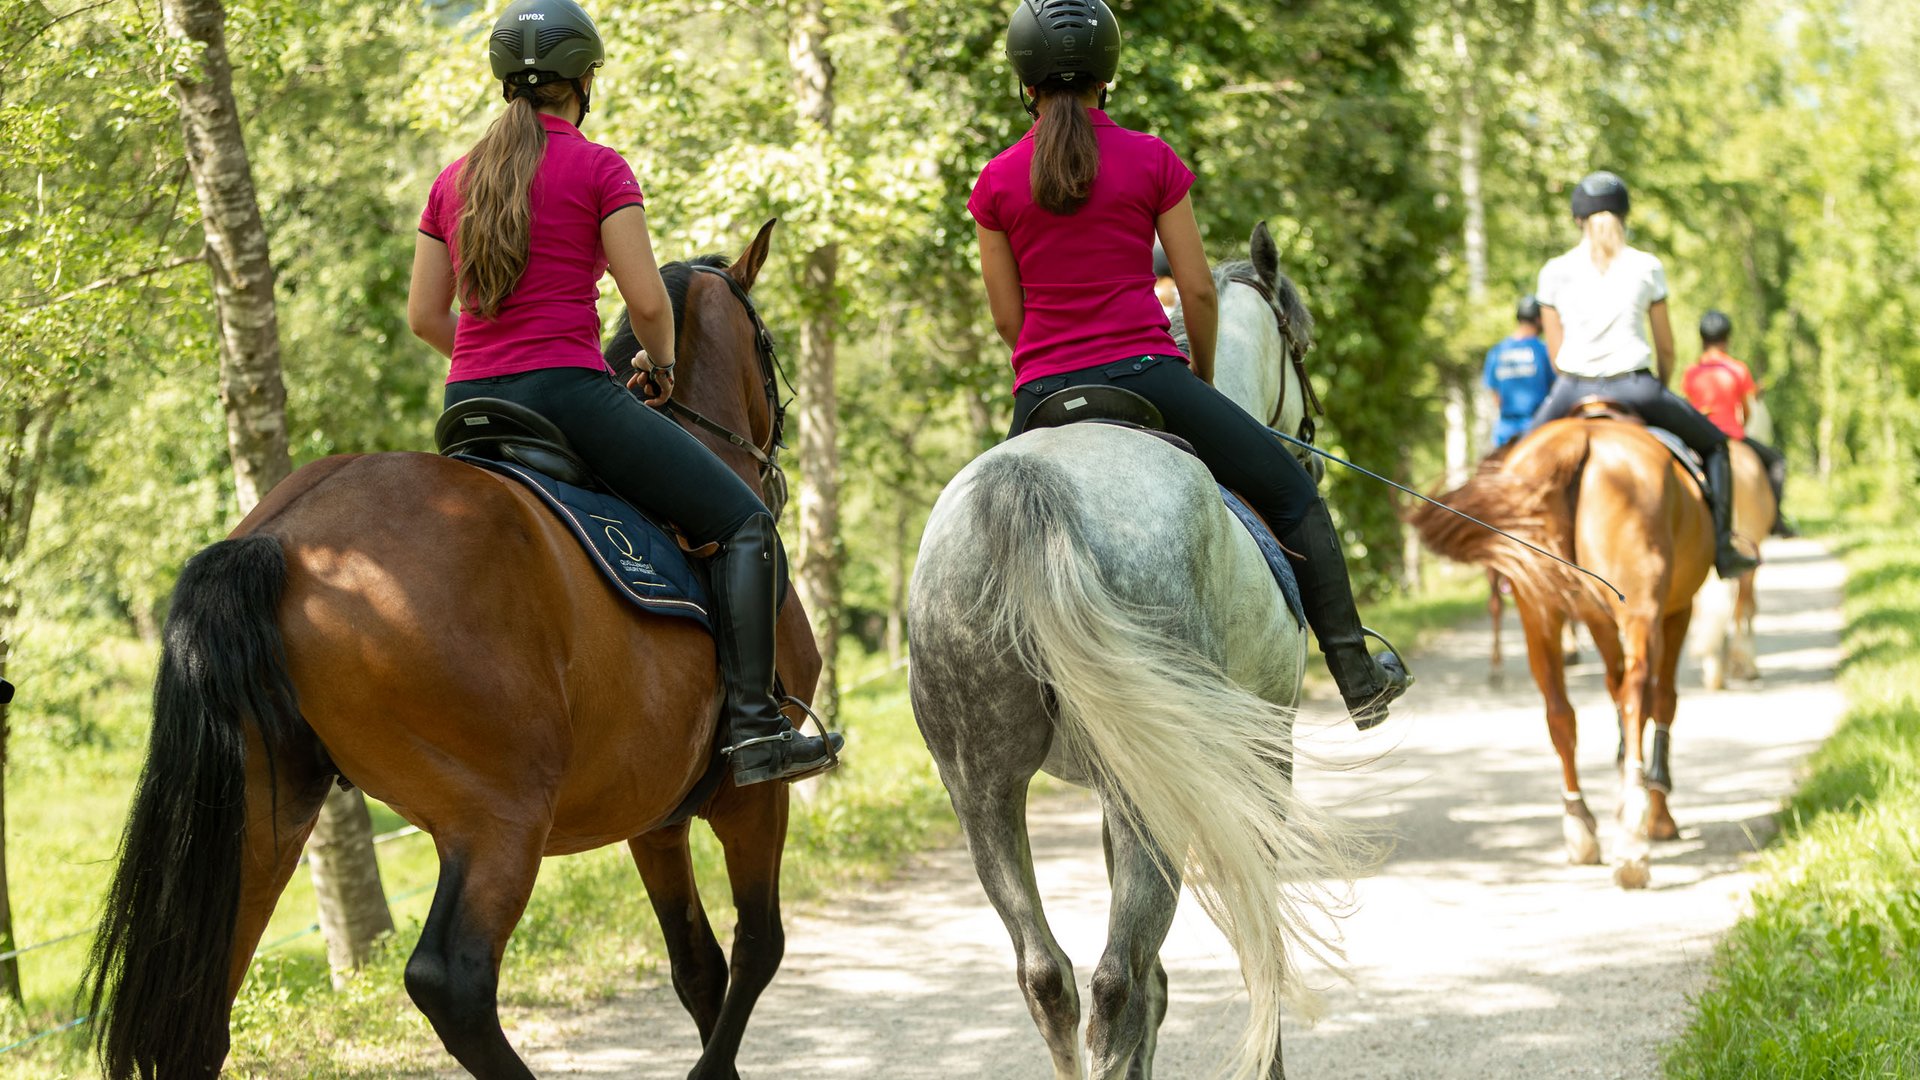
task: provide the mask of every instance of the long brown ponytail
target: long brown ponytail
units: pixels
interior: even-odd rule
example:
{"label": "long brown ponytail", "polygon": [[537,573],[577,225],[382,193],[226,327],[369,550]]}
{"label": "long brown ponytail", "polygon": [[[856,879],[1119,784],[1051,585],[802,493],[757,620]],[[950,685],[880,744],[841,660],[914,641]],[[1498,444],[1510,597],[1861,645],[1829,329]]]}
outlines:
{"label": "long brown ponytail", "polygon": [[557,105],[573,97],[573,90],[563,82],[543,86],[511,88],[508,106],[469,153],[457,181],[463,204],[456,232],[457,292],[464,310],[482,319],[494,319],[524,273],[529,259],[531,222],[531,185],[546,148],[547,135],[537,108]]}
{"label": "long brown ponytail", "polygon": [[1099,144],[1079,90],[1062,81],[1051,79],[1036,89],[1036,103],[1041,119],[1035,130],[1035,149],[1031,170],[1031,193],[1034,203],[1057,215],[1071,215],[1087,203],[1099,168]]}

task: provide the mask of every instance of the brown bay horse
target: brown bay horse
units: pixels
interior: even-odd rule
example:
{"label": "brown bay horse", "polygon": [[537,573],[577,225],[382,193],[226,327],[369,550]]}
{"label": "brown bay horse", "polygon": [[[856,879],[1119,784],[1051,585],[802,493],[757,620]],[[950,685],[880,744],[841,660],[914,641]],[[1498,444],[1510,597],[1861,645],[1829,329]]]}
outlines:
{"label": "brown bay horse", "polygon": [[[662,827],[709,767],[721,698],[714,646],[698,623],[640,612],[615,594],[556,517],[520,485],[470,465],[419,452],[332,457],[303,467],[273,490],[230,536],[190,560],[176,588],[156,684],[153,734],[88,972],[100,1053],[107,1076],[215,1077],[227,1055],[230,1006],[331,784],[351,782],[433,836],[440,864],[436,894],[405,974],[406,988],[459,1064],[482,1078],[531,1077],[500,1027],[496,1004],[501,954],[528,901],[543,857],[627,842],[663,927],[675,984],[705,1046],[692,1078],[730,1080],[748,1016],[783,956],[778,882],[790,797],[785,784],[723,785],[701,809],[722,843],[739,922],[730,967],[700,905],[684,823]],[[674,263],[662,272],[682,306],[678,399],[766,451],[777,438],[770,369],[745,297],[769,252],[771,221],[738,260],[702,259],[735,280]],[[779,625],[779,667],[787,689],[810,699],[821,664],[804,612],[790,595]],[[749,453],[695,431],[751,484],[763,479]],[[610,358],[620,374],[632,354]]]}
{"label": "brown bay horse", "polygon": [[[1589,580],[1441,510],[1423,505],[1408,518],[1429,548],[1444,557],[1489,567],[1511,579],[1525,634],[1531,671],[1544,697],[1549,734],[1563,769],[1563,831],[1570,860],[1578,864],[1601,861],[1595,823],[1582,792],[1576,766],[1576,716],[1567,694],[1561,634],[1571,617],[1586,624],[1605,664],[1607,685],[1619,715],[1622,733],[1620,818],[1625,836],[1615,855],[1614,880],[1624,887],[1642,887],[1648,882],[1648,839],[1672,839],[1678,832],[1668,807],[1670,733],[1677,706],[1676,673],[1696,593],[1712,570],[1712,519],[1699,487],[1662,444],[1637,423],[1608,419],[1562,419],[1543,426],[1516,444],[1504,460],[1438,500],[1591,569],[1617,586],[1624,600],[1601,590]],[[1652,729],[1651,753],[1643,747]]]}

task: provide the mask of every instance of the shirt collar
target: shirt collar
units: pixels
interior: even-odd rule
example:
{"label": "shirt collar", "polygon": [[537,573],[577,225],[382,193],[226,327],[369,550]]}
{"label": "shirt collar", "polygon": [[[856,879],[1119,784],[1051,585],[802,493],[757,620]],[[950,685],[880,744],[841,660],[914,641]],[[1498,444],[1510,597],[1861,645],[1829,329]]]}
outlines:
{"label": "shirt collar", "polygon": [[538,113],[539,118],[545,130],[551,134],[570,135],[577,138],[583,137],[575,126],[571,123],[558,116],[546,113]]}

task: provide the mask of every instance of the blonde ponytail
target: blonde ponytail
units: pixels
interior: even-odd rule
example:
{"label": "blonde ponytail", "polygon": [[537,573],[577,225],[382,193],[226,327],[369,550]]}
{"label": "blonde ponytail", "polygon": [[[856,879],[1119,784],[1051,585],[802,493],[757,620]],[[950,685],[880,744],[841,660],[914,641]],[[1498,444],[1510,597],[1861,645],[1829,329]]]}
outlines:
{"label": "blonde ponytail", "polygon": [[1623,220],[1611,211],[1597,211],[1583,220],[1582,227],[1594,265],[1603,273],[1607,272],[1614,260],[1626,246]]}

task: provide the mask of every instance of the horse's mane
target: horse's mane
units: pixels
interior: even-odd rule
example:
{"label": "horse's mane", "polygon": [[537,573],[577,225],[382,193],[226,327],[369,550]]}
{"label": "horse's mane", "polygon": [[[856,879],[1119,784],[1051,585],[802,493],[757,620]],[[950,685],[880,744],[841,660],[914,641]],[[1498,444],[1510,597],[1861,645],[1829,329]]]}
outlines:
{"label": "horse's mane", "polygon": [[[1276,272],[1275,298],[1280,310],[1285,316],[1288,326],[1290,343],[1297,355],[1304,355],[1313,345],[1314,321],[1294,282],[1284,272]],[[1223,295],[1228,284],[1235,278],[1260,277],[1250,260],[1240,259],[1216,264],[1212,271],[1216,289]],[[1172,334],[1183,352],[1190,350],[1183,309],[1176,308],[1172,317]]]}
{"label": "horse's mane", "polygon": [[[660,266],[660,272],[668,294],[676,332],[684,323],[686,304],[696,266],[725,270],[733,264],[729,257],[717,254],[708,254]],[[603,357],[616,376],[622,380],[632,373],[632,361],[642,347],[632,329],[627,310],[623,307],[617,320],[615,331],[603,349]]]}

